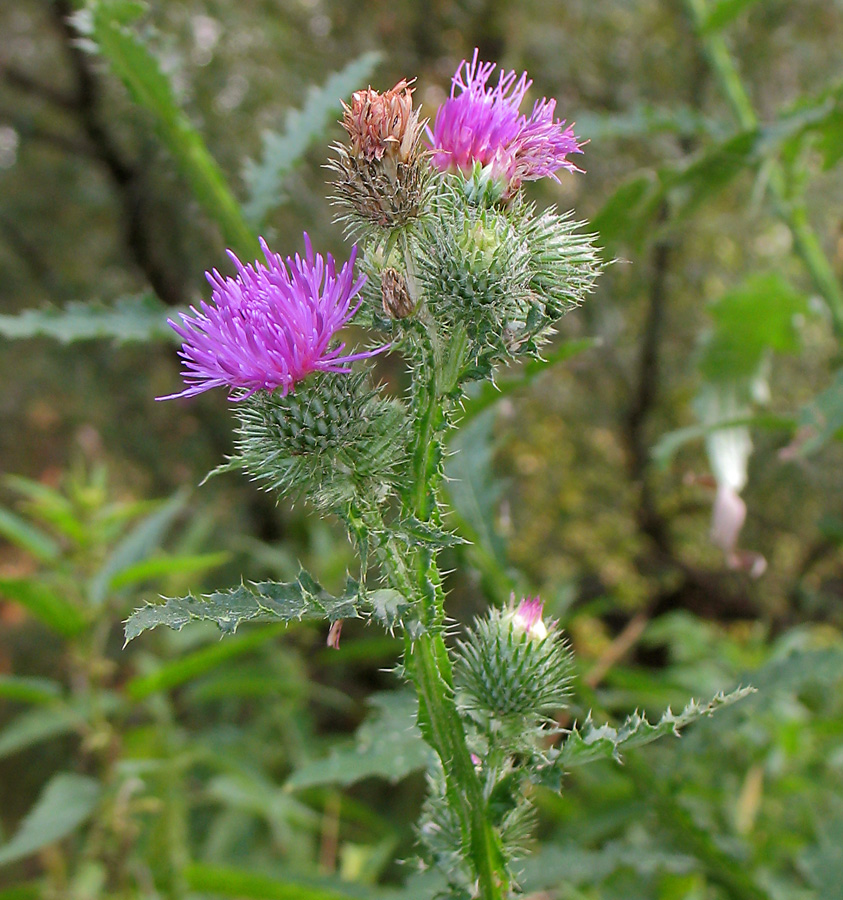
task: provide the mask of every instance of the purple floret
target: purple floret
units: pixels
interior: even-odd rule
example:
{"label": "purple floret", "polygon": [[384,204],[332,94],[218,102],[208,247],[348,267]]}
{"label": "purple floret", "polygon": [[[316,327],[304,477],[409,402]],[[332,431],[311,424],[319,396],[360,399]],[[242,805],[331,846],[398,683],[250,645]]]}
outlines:
{"label": "purple floret", "polygon": [[555,101],[544,99],[536,102],[529,117],[522,115],[519,109],[532,82],[524,72],[519,78],[514,71],[500,72],[496,87],[486,86],[497,65],[479,61],[476,49],[472,61],[462,61],[453,78],[450,96],[437,112],[433,129],[427,132],[432,149],[432,164],[441,171],[458,170],[470,173],[476,163],[490,170],[492,177],[506,181],[512,191],[523,181],[551,177],[558,181],[555,173],[561,168],[580,171],[566,156],[582,152],[578,139],[563,120],[554,120]]}
{"label": "purple floret", "polygon": [[159,400],[193,396],[216,387],[228,387],[230,399],[244,399],[259,390],[290,392],[299,381],[315,371],[349,373],[349,363],[380,353],[388,347],[343,356],[344,342],[330,348],[333,337],[359,310],[360,300],[352,308],[352,302],[366,281],[365,275],[354,280],[353,269],[357,247],[337,274],[332,255],[314,254],[309,237],[304,233],[305,257],[284,258],[270,251],[263,239],[259,240],[267,262],[244,266],[231,250],[227,252],[238,272],[234,278],[221,276],[216,269],[205,274],[213,289],[211,303],[201,302],[201,311],[191,306],[192,316],[181,312],[182,323],[167,320],[184,342],[179,353],[184,363],[183,376],[188,388]]}

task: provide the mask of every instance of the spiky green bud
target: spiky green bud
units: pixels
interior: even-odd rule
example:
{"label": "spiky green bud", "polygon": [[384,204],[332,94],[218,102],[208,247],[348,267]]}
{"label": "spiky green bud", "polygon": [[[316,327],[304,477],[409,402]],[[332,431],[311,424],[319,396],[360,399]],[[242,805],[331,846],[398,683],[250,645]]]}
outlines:
{"label": "spiky green bud", "polygon": [[455,671],[462,707],[471,712],[503,719],[516,719],[522,722],[539,721],[550,714],[565,707],[570,690],[572,664],[567,644],[558,630],[545,625],[541,617],[541,602],[536,598],[502,610],[491,610],[487,616],[477,620],[467,633],[466,640],[458,642]]}

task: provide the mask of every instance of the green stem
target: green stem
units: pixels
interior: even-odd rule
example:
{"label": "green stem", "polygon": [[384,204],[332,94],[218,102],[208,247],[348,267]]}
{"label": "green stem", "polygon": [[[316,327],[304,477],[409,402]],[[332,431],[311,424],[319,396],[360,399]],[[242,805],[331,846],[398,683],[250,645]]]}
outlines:
{"label": "green stem", "polygon": [[[414,640],[405,632],[406,663],[417,689],[419,701],[419,721],[423,734],[440,758],[445,778],[447,799],[459,822],[463,845],[477,880],[478,896],[484,900],[503,900],[509,890],[509,881],[498,839],[488,820],[483,788],[472,761],[462,720],[455,702],[450,659],[442,634],[444,622],[444,597],[435,552],[427,546],[412,550],[412,565],[404,565],[405,552],[389,537],[384,544],[383,560],[389,579],[395,587],[418,604],[424,631]],[[430,521],[438,515],[435,496],[442,450],[441,441],[445,421],[439,384],[438,335],[430,322],[423,331],[424,361],[416,385],[414,404],[416,414],[411,463],[411,481],[405,493],[405,503],[408,511],[421,521]]]}
{"label": "green stem", "polygon": [[[780,162],[774,162],[770,171],[769,187],[775,201],[776,213],[791,230],[797,252],[807,269],[816,289],[824,299],[829,309],[835,331],[839,339],[843,340],[843,289],[809,221],[803,204],[794,202],[788,195],[786,173]],[[760,123],[727,45],[719,32],[705,30],[707,0],[686,0],[700,38],[704,52],[741,128],[748,130],[756,129]]]}

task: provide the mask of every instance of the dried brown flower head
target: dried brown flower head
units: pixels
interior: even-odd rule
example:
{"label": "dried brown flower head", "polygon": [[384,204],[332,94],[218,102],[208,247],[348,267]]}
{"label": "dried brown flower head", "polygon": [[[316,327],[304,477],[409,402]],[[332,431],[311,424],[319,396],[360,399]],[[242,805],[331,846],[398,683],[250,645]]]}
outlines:
{"label": "dried brown flower head", "polygon": [[420,143],[424,123],[419,121],[419,111],[412,107],[412,83],[402,79],[392,89],[381,94],[370,88],[354,92],[350,105],[344,104],[343,126],[350,138],[349,145],[333,145],[338,158],[330,161],[329,166],[335,173],[336,202],[348,209],[347,220],[353,223],[390,228],[407,224],[419,215],[423,204],[425,187],[429,174],[429,165]]}
{"label": "dried brown flower head", "polygon": [[419,112],[413,109],[411,83],[403,79],[390,90],[380,94],[370,88],[355,92],[352,96],[351,106],[343,103],[344,115],[342,123],[351,140],[351,153],[368,161],[382,159],[386,156],[402,163],[408,162],[418,142],[421,129],[419,123]]}

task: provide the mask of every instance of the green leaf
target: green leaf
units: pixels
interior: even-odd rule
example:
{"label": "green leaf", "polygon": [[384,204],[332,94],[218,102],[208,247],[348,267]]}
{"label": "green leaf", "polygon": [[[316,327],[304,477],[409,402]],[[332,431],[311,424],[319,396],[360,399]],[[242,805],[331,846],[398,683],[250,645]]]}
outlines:
{"label": "green leaf", "polygon": [[79,712],[66,706],[39,706],[23,713],[6,725],[0,733],[0,760],[45,740],[72,732],[79,726],[83,719]]}
{"label": "green leaf", "polygon": [[396,536],[410,546],[425,546],[437,549],[441,549],[467,543],[463,537],[435,526],[428,522],[422,522],[412,515],[399,520],[390,528]]}
{"label": "green leaf", "polygon": [[22,518],[4,508],[0,508],[0,536],[22,548],[43,562],[48,562],[56,559],[60,552],[58,543],[50,536]]}
{"label": "green leaf", "polygon": [[87,627],[86,618],[76,607],[44,583],[33,578],[4,579],[0,579],[0,595],[23,606],[34,616],[58,633],[66,637],[74,637]]}
{"label": "green leaf", "polygon": [[608,243],[627,241],[635,246],[646,236],[651,218],[661,199],[661,188],[652,172],[635,176],[622,184],[606,202],[591,222],[591,226],[600,236],[601,241]]}
{"label": "green leaf", "polygon": [[670,192],[673,196],[672,220],[688,217],[693,212],[704,202],[722,190],[756,160],[763,133],[757,129],[740,132],[724,141],[706,149],[688,164],[678,171],[672,168],[661,170],[660,175],[665,193]]}
{"label": "green leaf", "polygon": [[61,308],[27,309],[15,315],[0,315],[0,335],[12,339],[47,337],[65,344],[86,340],[110,339],[119,344],[165,340],[175,341],[179,338],[167,324],[167,317],[174,315],[174,311],[165,307],[152,293],[119,298],[111,307],[91,302],[72,302]]}
{"label": "green leaf", "polygon": [[370,777],[379,777],[395,783],[415,771],[426,769],[432,760],[432,752],[423,739],[415,724],[417,701],[408,690],[373,694],[368,701],[375,710],[356,731],[354,747],[332,750],[328,757],[306,764],[295,771],[285,785],[290,789],[299,789],[328,784],[346,786]]}
{"label": "green leaf", "polygon": [[32,882],[25,884],[17,885],[13,887],[5,889],[0,889],[0,900],[40,900],[43,896],[43,885],[39,882]]}
{"label": "green leaf", "polygon": [[287,113],[283,133],[265,131],[262,136],[262,156],[258,162],[248,161],[243,172],[249,195],[244,207],[245,217],[256,227],[260,226],[270,210],[282,203],[282,183],[284,178],[300,160],[311,143],[320,138],[341,110],[340,99],[363,86],[381,59],[381,53],[368,52],[354,60],[341,70],[331,75],[322,87],[310,86],[302,110],[294,109]]}
{"label": "green leaf", "polygon": [[0,675],[0,698],[22,702],[37,704],[51,702],[61,696],[62,688],[60,684],[47,678],[14,676],[15,675]]}
{"label": "green leaf", "polygon": [[127,643],[145,631],[163,625],[178,631],[191,620],[213,620],[224,634],[233,633],[243,621],[263,622],[300,620],[305,618],[334,620],[359,617],[360,587],[356,581],[348,577],[344,593],[339,597],[331,596],[303,570],[295,581],[287,583],[270,582],[243,584],[233,590],[216,592],[197,598],[193,596],[166,599],[164,603],[156,605],[149,604],[135,611],[125,623],[125,637]]}
{"label": "green leaf", "polygon": [[737,427],[750,427],[763,429],[793,431],[797,422],[792,418],[767,414],[757,414],[737,417],[713,423],[703,423],[682,428],[662,435],[651,448],[650,453],[654,463],[660,468],[666,468],[682,446],[705,437],[714,432]]}
{"label": "green leaf", "polygon": [[131,568],[144,561],[156,549],[176,518],[184,508],[187,497],[186,491],[179,491],[151,514],[136,524],[111,553],[103,565],[91,580],[89,587],[89,595],[91,603],[98,605],[103,603],[114,580]]}
{"label": "green leaf", "polygon": [[180,659],[163,664],[155,671],[147,675],[135,677],[127,684],[127,693],[133,700],[139,700],[157,692],[171,689],[214,669],[231,659],[247,654],[264,643],[276,637],[281,632],[280,628],[265,628],[234,640],[207,646],[188,654]]}
{"label": "green leaf", "polygon": [[184,575],[202,572],[223,565],[231,558],[228,552],[222,551],[213,553],[173,556],[164,555],[143,560],[120,571],[110,579],[109,588],[116,591],[139,583],[172,575]]}
{"label": "green leaf", "polygon": [[818,451],[831,440],[843,436],[843,368],[837,372],[831,385],[814,398],[814,400],[803,408],[800,414],[800,425],[803,437],[797,439],[797,451],[800,456],[806,457]]}
{"label": "green leaf", "polygon": [[581,727],[574,726],[568,734],[560,748],[552,751],[548,755],[549,766],[547,772],[552,778],[560,776],[566,769],[588,763],[598,759],[612,759],[621,762],[621,752],[649,743],[665,735],[678,735],[681,728],[705,716],[711,715],[716,709],[730,705],[753,693],[755,689],[751,687],[738,689],[727,695],[721,692],[705,704],[692,699],[679,714],[675,714],[668,708],[659,721],[653,724],[636,712],[631,715],[617,728],[607,724],[595,726],[590,714]]}
{"label": "green leaf", "polygon": [[208,150],[200,134],[177,104],[171,84],[161,68],[157,59],[134,32],[121,21],[120,4],[109,0],[99,0],[89,7],[92,14],[92,36],[117,75],[124,83],[135,101],[153,116],[161,137],[173,156],[197,200],[212,220],[219,225],[226,243],[242,257],[252,259],[260,252],[256,237],[247,224],[222,172]]}
{"label": "green leaf", "polygon": [[[193,863],[186,867],[184,875],[186,881],[191,890],[206,892],[215,896],[237,898],[237,900],[347,900],[351,897],[359,897],[360,894],[331,887],[324,887],[262,875],[251,871],[210,865],[203,863]],[[377,897],[367,888],[367,896]]]}
{"label": "green leaf", "polygon": [[798,322],[808,311],[807,297],[793,289],[780,274],[753,275],[739,286],[725,294],[708,308],[715,323],[714,329],[703,350],[700,366],[703,376],[710,381],[733,381],[737,379],[754,377],[767,352],[791,353],[797,351],[799,344]]}
{"label": "green leaf", "polygon": [[94,779],[77,774],[59,773],[51,779],[11,840],[0,847],[0,865],[4,865],[22,858],[71,834],[90,817],[97,805],[101,790],[99,783]]}
{"label": "green leaf", "polygon": [[702,23],[701,28],[703,34],[720,31],[730,24],[746,9],[755,4],[759,0],[718,0],[710,9],[705,19]]}

